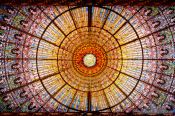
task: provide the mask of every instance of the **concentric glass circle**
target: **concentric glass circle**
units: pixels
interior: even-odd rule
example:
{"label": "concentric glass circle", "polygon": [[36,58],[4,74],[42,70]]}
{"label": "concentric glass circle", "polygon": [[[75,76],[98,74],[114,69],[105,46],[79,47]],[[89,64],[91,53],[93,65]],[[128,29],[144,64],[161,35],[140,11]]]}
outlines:
{"label": "concentric glass circle", "polygon": [[[74,66],[77,71],[81,74],[82,74],[82,76],[86,77],[90,76],[91,77],[97,75],[103,71],[106,66],[105,66],[107,62],[107,58],[105,52],[102,47],[95,43],[83,43],[83,45],[78,46],[74,52],[73,59],[72,58],[73,64]],[[86,61],[88,57],[93,58],[95,59],[91,59],[92,64],[89,65],[91,66],[86,66]]]}
{"label": "concentric glass circle", "polygon": [[[122,59],[129,56],[123,56],[121,46],[118,41],[124,35],[120,35],[120,31],[116,36],[117,29],[115,32],[111,32],[107,27],[104,27],[104,31],[110,35],[109,39],[103,36],[99,37],[98,27],[94,26],[91,27],[84,27],[80,28],[81,32],[73,30],[58,44],[60,47],[58,53],[57,59],[57,64],[60,76],[64,80],[65,84],[69,86],[78,91],[81,91],[85,93],[90,92],[96,92],[97,94],[105,91],[105,89],[110,87],[115,86],[116,89],[120,90],[120,93],[126,96],[122,99],[118,101],[121,102],[128,97],[138,84],[138,80],[133,80],[132,85],[129,90],[128,88],[126,93],[122,89],[126,88],[122,81],[120,77],[125,78],[124,82],[131,79],[122,73],[123,65],[127,65],[127,63],[124,63]],[[136,46],[137,54],[140,54],[141,58],[143,58],[143,54],[141,41],[138,39],[138,35],[135,29],[125,17],[121,15],[117,12],[111,10],[111,13],[117,16],[124,21],[123,25],[127,25],[127,31],[132,32],[132,36],[139,40],[138,43],[139,46]],[[89,53],[95,54],[97,58],[97,63],[95,67],[89,68],[85,67],[83,61],[83,57]],[[43,37],[48,30],[49,30],[52,25],[54,25],[54,21],[59,19],[65,15],[66,15],[68,11],[62,14],[54,19],[47,27],[42,35]],[[137,78],[139,79],[142,74],[143,61],[139,61],[140,65],[138,70],[138,74],[139,74]],[[111,47],[104,47],[106,43],[104,42],[109,42],[107,45]],[[73,7],[72,12],[78,8],[74,8]],[[106,10],[110,10],[106,8],[100,8]],[[132,55],[134,51],[129,53]],[[116,54],[120,52],[120,55]],[[38,65],[37,67],[38,71],[39,69]],[[114,60],[110,57],[115,58]],[[121,33],[123,31],[121,28]],[[83,33],[83,36],[80,34]],[[40,43],[37,45],[40,46]],[[114,51],[116,51],[115,53],[114,55]],[[125,76],[123,77],[119,75]],[[104,107],[104,109],[106,108],[108,107]],[[103,40],[108,39],[105,41]],[[127,48],[124,49],[127,50]]]}

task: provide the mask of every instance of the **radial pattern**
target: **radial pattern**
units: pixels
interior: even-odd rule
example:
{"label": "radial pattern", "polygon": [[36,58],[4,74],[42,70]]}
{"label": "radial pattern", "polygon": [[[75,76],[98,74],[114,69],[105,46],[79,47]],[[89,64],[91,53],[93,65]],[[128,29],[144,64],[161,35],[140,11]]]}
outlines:
{"label": "radial pattern", "polygon": [[0,111],[7,111],[30,112],[43,112],[47,111],[52,112],[66,112],[89,111],[116,112],[129,111],[142,112],[172,112],[175,106],[175,72],[174,74],[175,66],[175,16],[174,7],[139,7],[105,6],[101,7],[95,6],[80,7],[54,6],[25,6],[21,7],[1,6],[0,9],[0,90]]}

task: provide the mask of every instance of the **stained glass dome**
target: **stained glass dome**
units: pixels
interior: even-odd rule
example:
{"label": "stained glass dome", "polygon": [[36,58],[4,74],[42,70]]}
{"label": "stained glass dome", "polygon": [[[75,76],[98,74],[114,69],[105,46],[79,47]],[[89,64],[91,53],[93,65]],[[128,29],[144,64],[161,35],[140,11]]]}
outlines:
{"label": "stained glass dome", "polygon": [[0,83],[0,108],[1,112],[86,112],[96,111],[101,112],[131,112],[166,113],[175,111],[175,60],[175,7],[163,6],[158,7],[128,6],[65,6],[13,6],[2,5],[0,8]]}

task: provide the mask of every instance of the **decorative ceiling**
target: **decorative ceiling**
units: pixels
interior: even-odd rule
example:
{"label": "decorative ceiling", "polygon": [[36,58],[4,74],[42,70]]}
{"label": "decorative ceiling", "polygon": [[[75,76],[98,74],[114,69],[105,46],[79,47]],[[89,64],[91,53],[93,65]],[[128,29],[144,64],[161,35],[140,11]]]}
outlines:
{"label": "decorative ceiling", "polygon": [[129,112],[154,113],[171,113],[175,112],[175,35],[175,6],[122,6],[118,5],[112,6],[33,6],[17,6],[1,5],[0,8],[0,112],[91,112],[95,111],[102,112]]}

